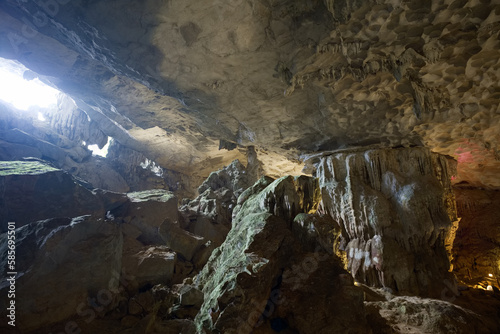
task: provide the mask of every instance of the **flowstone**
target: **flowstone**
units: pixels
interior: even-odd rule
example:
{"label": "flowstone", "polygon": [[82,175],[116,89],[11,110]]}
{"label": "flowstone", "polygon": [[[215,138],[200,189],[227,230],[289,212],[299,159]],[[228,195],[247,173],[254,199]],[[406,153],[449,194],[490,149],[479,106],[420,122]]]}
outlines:
{"label": "flowstone", "polygon": [[444,243],[452,223],[456,218],[456,211],[453,193],[451,189],[447,159],[443,156],[431,153],[427,148],[381,149],[342,152],[322,158],[317,171],[321,186],[323,204],[326,210],[341,226],[341,240],[339,247],[347,253],[348,269],[356,280],[371,286],[382,286],[401,293],[439,297],[443,291],[454,290],[454,279],[448,271],[450,266]]}

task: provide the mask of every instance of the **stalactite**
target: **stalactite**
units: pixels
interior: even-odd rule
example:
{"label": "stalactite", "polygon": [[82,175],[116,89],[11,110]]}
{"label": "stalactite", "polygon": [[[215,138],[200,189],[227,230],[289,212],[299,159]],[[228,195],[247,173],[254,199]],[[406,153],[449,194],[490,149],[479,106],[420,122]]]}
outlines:
{"label": "stalactite", "polygon": [[452,222],[456,220],[456,209],[454,204],[446,158],[423,148],[403,148],[390,150],[375,150],[344,152],[322,158],[317,172],[322,190],[323,205],[332,217],[342,225],[345,248],[350,272],[359,281],[376,286],[382,286],[413,294],[434,295],[439,294],[445,279],[449,278],[449,262],[444,243]]}

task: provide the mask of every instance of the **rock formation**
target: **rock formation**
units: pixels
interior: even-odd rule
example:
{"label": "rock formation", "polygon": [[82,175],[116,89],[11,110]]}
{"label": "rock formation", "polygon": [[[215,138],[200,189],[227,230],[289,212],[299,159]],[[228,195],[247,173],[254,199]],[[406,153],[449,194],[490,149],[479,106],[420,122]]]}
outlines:
{"label": "rock formation", "polygon": [[[500,182],[500,3],[489,0],[390,1],[386,0],[232,0],[136,1],[0,0],[0,69],[59,90],[57,101],[46,107],[31,105],[26,111],[0,99],[0,206],[1,318],[5,320],[5,262],[9,252],[8,232],[16,232],[18,301],[16,329],[0,322],[0,330],[23,333],[210,333],[239,332],[268,333],[397,333],[500,332],[498,211]],[[0,75],[0,95],[15,85]],[[98,156],[95,147],[107,148],[107,156]],[[25,100],[36,94],[22,92]]]}
{"label": "rock formation", "polygon": [[[456,292],[453,279],[448,276],[444,234],[450,226],[449,187],[445,158],[420,148],[387,151],[345,152],[323,158],[318,170],[319,178],[301,176],[276,179],[263,177],[252,185],[246,168],[238,161],[211,175],[200,187],[201,195],[179,206],[178,200],[172,192],[156,189],[106,197],[106,193],[80,184],[68,174],[38,161],[3,163],[16,169],[17,184],[27,184],[34,175],[42,179],[54,173],[73,187],[60,187],[62,198],[91,198],[105,208],[112,203],[113,210],[98,209],[80,217],[56,217],[23,224],[16,228],[17,270],[17,333],[61,332],[154,333],[392,333],[412,330],[424,333],[447,333],[450,328],[462,334],[472,329],[479,333],[496,332],[500,326],[496,312],[500,305],[497,295],[478,295],[476,290]],[[365,238],[370,246],[377,237],[379,248],[372,247],[360,258],[351,255]],[[51,187],[39,190],[39,207],[51,207]],[[7,232],[0,235],[1,266],[7,267]],[[433,226],[435,234],[420,235],[422,225]],[[440,300],[403,296],[407,294],[436,295]],[[0,293],[6,293],[10,286],[3,273]],[[354,282],[354,278],[372,285],[384,285],[385,291]],[[418,248],[403,248],[422,238]],[[410,276],[412,266],[426,270]],[[419,206],[426,208],[428,215],[417,215]],[[368,225],[362,221],[368,211],[372,213]],[[369,280],[377,274],[390,280]],[[361,219],[355,226],[346,217]],[[433,191],[417,192],[425,185]],[[459,247],[454,260],[462,260]],[[367,158],[380,164],[366,165]],[[412,207],[414,218],[404,208]],[[426,260],[422,256],[433,256],[433,262]],[[368,259],[372,260],[373,266],[366,265]],[[2,324],[2,330],[12,330]],[[15,219],[24,218],[19,212]],[[344,254],[339,248],[346,245]]]}
{"label": "rock formation", "polygon": [[[319,246],[310,250],[310,244],[300,242],[301,233],[294,228],[294,217],[301,213],[315,212],[319,201],[317,180],[309,178],[284,177],[269,184],[269,180],[262,179],[251,188],[236,212],[232,228],[225,241],[212,255],[209,261],[196,279],[205,295],[205,300],[195,320],[198,330],[205,329],[210,332],[243,333],[282,331],[286,329],[303,333],[344,333],[348,330],[360,332],[367,331],[366,323],[361,320],[363,316],[362,291],[356,288],[339,260]],[[316,303],[318,308],[311,309],[311,303]]]}
{"label": "rock formation", "polygon": [[463,281],[473,285],[479,284],[484,288],[490,285],[500,289],[500,283],[498,279],[500,276],[500,256],[499,252],[500,236],[500,227],[498,223],[498,219],[500,212],[500,208],[497,203],[500,199],[500,194],[496,191],[487,191],[475,189],[457,188],[455,191],[458,213],[461,218],[453,247],[453,269],[457,276]]}
{"label": "rock formation", "polygon": [[441,292],[454,278],[448,273],[449,262],[444,243],[452,221],[456,220],[454,197],[450,185],[451,177],[445,157],[434,154],[423,148],[402,148],[389,150],[346,151],[322,158],[317,171],[322,190],[322,202],[325,210],[340,224],[342,230],[339,248],[346,253],[348,264],[347,268],[358,281],[369,285],[386,287],[396,291],[410,294],[439,296]]}
{"label": "rock formation", "polygon": [[14,221],[20,227],[25,224],[38,220],[56,217],[74,217],[89,214],[104,217],[107,212],[115,209],[126,201],[122,194],[90,189],[87,183],[75,179],[68,173],[35,160],[36,161],[0,161],[0,191],[3,197],[0,206],[0,217],[1,231],[6,232],[7,221]]}

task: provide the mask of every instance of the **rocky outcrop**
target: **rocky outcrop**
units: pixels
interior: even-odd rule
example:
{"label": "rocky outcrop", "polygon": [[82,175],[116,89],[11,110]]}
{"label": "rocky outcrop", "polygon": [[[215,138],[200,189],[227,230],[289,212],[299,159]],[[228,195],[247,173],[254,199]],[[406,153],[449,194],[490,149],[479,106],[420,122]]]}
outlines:
{"label": "rocky outcrop", "polygon": [[[302,244],[292,228],[294,218],[300,213],[315,212],[319,201],[317,180],[305,177],[285,177],[270,183],[269,179],[262,179],[240,196],[240,204],[235,214],[232,228],[223,244],[215,250],[207,264],[195,280],[205,295],[203,305],[195,320],[198,331],[233,333],[268,333],[285,330],[303,333],[344,333],[347,327],[357,332],[367,330],[363,315],[362,292],[354,287],[352,279],[343,269],[340,260],[319,247],[310,252],[308,243]],[[320,305],[322,311],[318,312],[312,305]]]}
{"label": "rocky outcrop", "polygon": [[[53,173],[50,182],[72,182],[73,186],[61,186],[59,197],[83,200],[89,194],[105,208],[112,204],[114,209],[74,218],[53,218],[16,226],[16,301],[18,332],[33,334],[42,332],[123,333],[303,333],[449,333],[496,333],[500,327],[497,314],[500,304],[497,291],[467,290],[457,293],[452,279],[446,275],[446,243],[453,239],[446,235],[454,212],[445,158],[421,148],[408,149],[343,152],[323,158],[318,170],[319,179],[305,176],[285,177],[276,180],[264,176],[252,185],[246,168],[237,161],[210,176],[200,188],[201,196],[178,207],[177,197],[170,191],[159,189],[107,195],[40,161],[9,162],[2,165],[2,172],[19,178],[18,184],[30,185],[31,178]],[[457,192],[463,220],[476,213],[475,208],[481,206],[494,214],[495,192]],[[8,249],[7,232],[0,235],[0,265],[6,267]],[[442,300],[403,296],[406,294],[437,294]],[[6,295],[10,285],[2,272],[0,293]],[[353,276],[370,284],[384,286],[384,289],[373,289],[354,281]],[[50,206],[55,198],[40,196],[40,205]],[[463,259],[464,248],[457,248],[455,260]],[[2,299],[0,307],[5,311],[7,299]],[[11,330],[3,322],[0,331]],[[471,256],[476,251],[471,242]],[[458,232],[455,244],[463,235]],[[371,280],[374,276],[389,279]]]}
{"label": "rocky outcrop", "polygon": [[452,220],[456,220],[454,199],[450,184],[450,177],[445,157],[435,154],[424,148],[401,148],[388,150],[345,151],[322,158],[317,171],[322,192],[322,201],[324,208],[340,225],[342,231],[339,248],[345,252],[347,259],[347,267],[355,279],[368,285],[388,287],[400,293],[438,296],[453,280],[449,271],[449,262],[444,244]]}
{"label": "rocky outcrop", "polygon": [[[17,317],[16,328],[23,332],[27,332],[65,320],[74,315],[79,315],[86,318],[112,308],[115,304],[115,296],[120,283],[123,239],[120,230],[120,224],[84,216],[71,219],[67,218],[51,219],[25,225],[16,229],[16,247],[17,251],[16,262],[16,300]],[[7,236],[4,232],[0,237],[2,267],[7,268]],[[8,287],[2,270],[2,279],[1,292],[6,296]],[[7,299],[2,298],[2,314],[5,314]],[[97,310],[93,310],[94,305]]]}
{"label": "rocky outcrop", "polygon": [[[179,226],[178,200],[172,192],[159,189],[121,194],[105,192],[75,179],[65,172],[39,161],[9,161],[0,163],[0,178],[1,182],[3,218],[15,223],[16,247],[16,283],[19,288],[16,293],[18,330],[23,333],[36,333],[43,330],[60,332],[60,328],[87,331],[102,331],[114,321],[119,321],[118,332],[125,328],[148,328],[152,316],[163,301],[150,290],[156,285],[171,287],[196,273],[192,260],[195,255],[200,258],[205,238],[193,235]],[[189,328],[190,323],[175,321],[182,315],[191,314],[199,308],[199,293],[180,290],[170,295],[169,307],[165,311],[168,326],[175,328]],[[0,238],[0,250],[3,266],[7,268],[7,233],[1,233]],[[3,271],[0,291],[6,294],[9,286]],[[90,214],[74,218],[65,218],[79,213]],[[46,216],[60,217],[29,222]],[[179,308],[174,311],[169,309],[178,304]]]}
{"label": "rocky outcrop", "polygon": [[186,174],[166,169],[162,167],[157,163],[143,154],[139,152],[122,145],[113,139],[110,143],[105,161],[107,165],[115,171],[125,180],[131,191],[140,191],[154,189],[164,189],[172,191],[180,198],[188,197],[191,198],[195,197],[196,188],[203,180],[203,178],[189,177]]}
{"label": "rocky outcrop", "polygon": [[480,285],[483,289],[490,285],[493,287],[500,288],[500,226],[497,219],[500,215],[500,193],[497,191],[490,191],[477,189],[455,188],[455,195],[457,202],[457,206],[458,216],[461,218],[453,246],[453,269],[459,279],[470,285]]}
{"label": "rocky outcrop", "polygon": [[[181,227],[193,234],[198,235],[204,238],[204,244],[201,248],[202,252],[195,260],[196,264],[199,269],[205,264],[213,249],[221,245],[232,226],[233,211],[237,205],[237,201],[240,195],[255,182],[255,174],[250,171],[236,159],[229,165],[218,171],[211,173],[209,177],[202,183],[198,189],[199,196],[192,200],[186,200],[184,204],[179,209],[182,216]],[[200,241],[192,243],[197,245]]]}
{"label": "rocky outcrop", "polygon": [[[374,334],[412,333],[433,334],[443,334],[452,333],[463,334],[474,333],[483,334],[496,333],[500,328],[497,322],[491,321],[483,316],[478,310],[482,309],[479,304],[468,304],[465,308],[451,303],[447,301],[414,297],[403,296],[391,298],[389,301],[378,301],[366,302],[366,309],[368,316],[369,322]],[[494,308],[500,306],[499,300],[489,306]],[[484,297],[483,302],[488,299]]]}
{"label": "rocky outcrop", "polygon": [[178,201],[177,197],[171,192],[160,189],[152,189],[143,191],[126,193],[129,203],[125,212],[121,213],[125,223],[134,226],[139,232],[138,240],[147,245],[164,243],[165,241],[160,234],[160,227],[165,221],[172,222],[176,222],[179,220]]}
{"label": "rocky outcrop", "polygon": [[73,217],[90,214],[103,219],[108,211],[112,211],[127,201],[124,195],[91,188],[88,184],[74,178],[68,173],[53,167],[41,161],[0,161],[0,192],[3,198],[0,205],[0,213],[1,232],[6,231],[6,225],[8,221],[16,222],[17,227],[38,220],[59,217]]}

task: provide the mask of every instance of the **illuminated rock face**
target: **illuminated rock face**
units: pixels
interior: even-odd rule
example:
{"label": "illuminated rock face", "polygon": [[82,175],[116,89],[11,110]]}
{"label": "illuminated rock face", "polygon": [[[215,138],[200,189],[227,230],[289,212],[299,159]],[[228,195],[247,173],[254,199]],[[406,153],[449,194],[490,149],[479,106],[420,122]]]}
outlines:
{"label": "illuminated rock face", "polygon": [[474,285],[480,283],[484,289],[489,285],[500,287],[500,226],[499,222],[500,212],[500,192],[496,191],[487,191],[475,189],[456,189],[457,208],[458,214],[461,218],[453,247],[453,268],[458,278],[469,284]]}
{"label": "illuminated rock face", "polygon": [[[205,295],[205,300],[195,320],[199,332],[220,333],[274,333],[278,329],[301,333],[346,333],[348,329],[358,333],[369,332],[364,316],[362,290],[357,288],[337,257],[331,254],[331,246],[324,249],[316,239],[312,244],[304,240],[305,232],[298,226],[305,218],[304,213],[315,211],[319,200],[318,183],[314,178],[289,176],[271,182],[263,178],[239,197],[242,201],[236,210],[232,228],[223,244],[215,250],[207,264],[195,280],[199,283]],[[329,223],[312,218],[306,226],[311,230]],[[300,219],[293,219],[301,212]]]}
{"label": "illuminated rock face", "polygon": [[356,280],[370,285],[387,287],[402,293],[439,296],[443,290],[454,284],[451,276],[448,272],[449,263],[444,243],[451,224],[451,219],[455,220],[455,210],[453,194],[450,187],[447,160],[443,157],[421,148],[344,152],[322,158],[317,172],[320,182],[325,210],[340,224],[342,229],[340,248],[346,252],[349,270]]}

